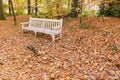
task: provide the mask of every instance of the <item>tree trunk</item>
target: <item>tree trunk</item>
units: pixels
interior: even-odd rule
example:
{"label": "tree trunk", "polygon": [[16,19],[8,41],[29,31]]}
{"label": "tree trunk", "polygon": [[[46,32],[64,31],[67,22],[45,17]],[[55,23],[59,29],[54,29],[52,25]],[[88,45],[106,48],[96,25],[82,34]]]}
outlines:
{"label": "tree trunk", "polygon": [[79,2],[79,7],[80,9],[78,13],[80,14],[80,23],[82,23],[82,6],[83,8],[82,2],[83,4],[82,0]]}
{"label": "tree trunk", "polygon": [[38,0],[35,0],[35,15],[37,15],[38,10],[38,6],[37,8],[38,4]]}
{"label": "tree trunk", "polygon": [[28,15],[30,15],[31,11],[31,0],[26,1],[29,3],[27,3],[28,7]]}
{"label": "tree trunk", "polygon": [[14,25],[16,26],[17,25],[16,18],[14,11],[12,0],[10,0],[11,8],[14,19]]}
{"label": "tree trunk", "polygon": [[78,15],[77,11],[76,10],[78,6],[78,0],[73,0],[73,7],[72,11],[73,13],[73,17],[77,17]]}
{"label": "tree trunk", "polygon": [[59,13],[59,2],[56,3],[56,9],[58,15]]}
{"label": "tree trunk", "polygon": [[3,2],[4,1],[0,0],[0,20],[6,20],[5,16],[4,15],[3,6]]}
{"label": "tree trunk", "polygon": [[9,11],[9,15],[13,14],[11,13],[11,9],[10,0],[8,0]]}

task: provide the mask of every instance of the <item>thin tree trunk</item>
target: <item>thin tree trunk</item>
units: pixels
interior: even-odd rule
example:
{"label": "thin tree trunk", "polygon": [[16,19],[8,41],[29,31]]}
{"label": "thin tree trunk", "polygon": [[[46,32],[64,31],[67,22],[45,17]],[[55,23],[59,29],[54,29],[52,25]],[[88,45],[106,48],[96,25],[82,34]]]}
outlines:
{"label": "thin tree trunk", "polygon": [[83,5],[82,4],[82,0],[79,2],[80,12],[79,10],[80,18],[80,23],[82,23],[82,9]]}
{"label": "thin tree trunk", "polygon": [[14,25],[16,26],[17,25],[16,18],[14,11],[12,0],[10,0],[11,8],[14,19]]}
{"label": "thin tree trunk", "polygon": [[11,13],[11,9],[10,0],[8,0],[9,11],[9,15],[13,14]]}
{"label": "thin tree trunk", "polygon": [[37,15],[38,10],[38,6],[37,8],[38,4],[38,0],[35,0],[35,15]]}
{"label": "thin tree trunk", "polygon": [[4,1],[0,0],[0,20],[6,20],[5,16],[4,15],[3,6],[3,2]]}
{"label": "thin tree trunk", "polygon": [[56,8],[57,14],[59,14],[59,3],[57,1]]}
{"label": "thin tree trunk", "polygon": [[28,15],[30,15],[31,11],[31,0],[26,1],[28,2]]}

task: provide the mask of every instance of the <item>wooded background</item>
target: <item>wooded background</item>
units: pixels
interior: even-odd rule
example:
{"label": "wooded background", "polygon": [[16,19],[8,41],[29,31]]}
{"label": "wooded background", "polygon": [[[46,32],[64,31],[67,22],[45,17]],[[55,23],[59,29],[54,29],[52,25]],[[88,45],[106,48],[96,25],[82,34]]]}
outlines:
{"label": "wooded background", "polygon": [[[3,0],[5,1],[1,0],[0,1],[0,14],[1,12],[0,17],[1,19],[5,19],[4,16],[5,15],[10,15],[13,13],[11,12],[15,12],[16,15],[29,15],[36,16],[44,18],[63,17],[67,17],[65,16],[76,17],[83,16],[94,15],[92,14],[97,15],[114,16],[120,17],[118,16],[120,16],[119,12],[120,14],[120,1],[118,0]],[[12,11],[12,7],[13,5],[14,10]],[[11,1],[14,4],[12,5],[11,5]],[[83,15],[78,15],[81,14]]]}

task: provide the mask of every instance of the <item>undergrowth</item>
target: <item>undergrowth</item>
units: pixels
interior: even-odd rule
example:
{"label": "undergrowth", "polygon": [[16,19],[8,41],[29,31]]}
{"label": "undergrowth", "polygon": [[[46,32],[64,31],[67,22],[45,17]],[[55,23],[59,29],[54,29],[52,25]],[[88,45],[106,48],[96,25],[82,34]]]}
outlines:
{"label": "undergrowth", "polygon": [[89,29],[88,28],[90,27],[85,23],[81,23],[79,26],[79,28]]}
{"label": "undergrowth", "polygon": [[116,54],[118,49],[118,46],[115,44],[111,44],[110,47],[111,50],[111,54]]}

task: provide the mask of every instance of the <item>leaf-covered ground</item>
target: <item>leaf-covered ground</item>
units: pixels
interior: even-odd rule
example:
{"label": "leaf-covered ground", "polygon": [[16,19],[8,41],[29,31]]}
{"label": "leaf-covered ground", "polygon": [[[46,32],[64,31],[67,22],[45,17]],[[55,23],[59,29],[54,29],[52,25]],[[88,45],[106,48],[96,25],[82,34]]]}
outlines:
{"label": "leaf-covered ground", "polygon": [[[51,42],[51,38],[49,35],[38,33],[38,37],[36,38],[35,39],[34,32],[27,32],[23,34],[21,30],[21,27],[20,22],[23,21],[27,21],[29,17],[21,16],[17,16],[18,25],[17,26],[13,26],[13,18],[8,16],[6,21],[0,21],[0,80],[120,80],[120,18],[108,17],[110,18],[105,18],[105,21],[103,22],[100,17],[89,18],[88,22],[90,26],[88,29],[80,28],[79,27],[79,19],[69,18],[64,20],[63,29],[62,27],[63,34],[63,38],[60,40],[55,41],[57,42]],[[27,48],[28,44],[33,46],[37,49],[39,50],[40,54],[38,55],[35,54]]]}

